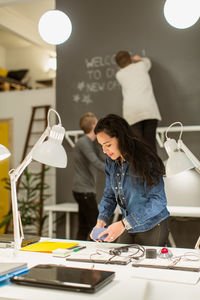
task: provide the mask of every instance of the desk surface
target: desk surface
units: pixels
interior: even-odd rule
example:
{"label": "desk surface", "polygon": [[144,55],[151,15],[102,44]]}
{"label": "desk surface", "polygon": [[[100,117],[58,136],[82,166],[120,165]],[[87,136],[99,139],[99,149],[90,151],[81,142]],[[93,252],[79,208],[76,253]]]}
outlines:
{"label": "desk surface", "polygon": [[48,205],[44,206],[44,211],[61,212],[78,212],[78,204],[74,202],[69,202],[65,203],[60,203],[52,205]]}
{"label": "desk surface", "polygon": [[[171,216],[178,217],[200,217],[200,207],[184,206],[168,206],[168,210],[169,210]],[[78,204],[74,202],[70,202],[72,203],[61,203],[52,205],[44,206],[44,210],[46,211],[59,212],[78,212]],[[117,207],[116,212],[120,213],[120,209],[118,208]]]}
{"label": "desk surface", "polygon": [[[200,282],[193,284],[183,283],[167,282],[165,278],[170,276],[168,275],[177,273],[177,278],[184,276],[185,272],[168,270],[157,270],[156,273],[160,272],[159,280],[152,279],[151,277],[147,277],[147,268],[133,268],[131,263],[126,266],[106,264],[95,264],[94,268],[97,269],[112,270],[116,272],[116,276],[112,283],[109,284],[95,294],[86,294],[67,291],[22,286],[14,284],[7,285],[0,287],[0,299],[3,297],[11,299],[30,300],[40,299],[49,300],[84,299],[97,299],[109,300],[111,299],[120,300],[124,298],[128,300],[161,300],[176,299],[176,295],[178,295],[178,299],[185,300],[195,300],[199,299],[200,291]],[[0,262],[10,261],[27,262],[29,267],[39,264],[50,264],[54,263],[69,266],[87,268],[91,268],[92,263],[67,262],[64,258],[55,258],[50,254],[18,251],[15,255],[12,250],[6,249],[0,249]],[[95,251],[100,248],[106,250],[112,246],[118,246],[118,244],[87,242],[82,242],[80,243],[86,245],[87,249],[91,249],[91,251]],[[170,248],[174,255],[180,255],[189,250],[187,249]],[[198,252],[195,250],[190,250],[194,253]],[[148,274],[153,274],[154,269]],[[196,273],[199,279],[200,273]]]}
{"label": "desk surface", "polygon": [[200,215],[200,207],[184,206],[168,206],[168,210],[169,210],[171,216],[180,217],[198,217],[199,219]]}

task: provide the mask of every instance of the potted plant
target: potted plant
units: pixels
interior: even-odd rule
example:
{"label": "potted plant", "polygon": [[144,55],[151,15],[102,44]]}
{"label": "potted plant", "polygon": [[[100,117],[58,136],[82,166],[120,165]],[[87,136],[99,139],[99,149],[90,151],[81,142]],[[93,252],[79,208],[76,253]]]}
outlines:
{"label": "potted plant", "polygon": [[[47,193],[50,186],[42,180],[42,175],[44,178],[44,172],[46,173],[49,169],[49,167],[45,167],[43,171],[36,173],[30,173],[27,166],[21,178],[20,183],[18,187],[18,207],[21,217],[22,224],[25,231],[33,230],[32,229],[34,225],[34,230],[37,235],[42,236],[42,233],[44,222],[47,216],[43,214],[43,209],[44,201],[52,195]],[[0,228],[7,224],[7,229],[12,217],[12,210],[10,210],[4,220],[0,224]],[[2,180],[5,184],[6,189],[10,190],[10,178],[3,178]]]}

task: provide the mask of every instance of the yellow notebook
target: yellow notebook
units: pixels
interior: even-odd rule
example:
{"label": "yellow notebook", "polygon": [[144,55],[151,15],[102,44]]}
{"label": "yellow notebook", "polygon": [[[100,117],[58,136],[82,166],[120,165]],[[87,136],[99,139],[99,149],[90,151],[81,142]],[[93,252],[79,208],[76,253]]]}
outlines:
{"label": "yellow notebook", "polygon": [[58,248],[63,249],[67,249],[78,245],[78,243],[61,242],[43,241],[44,242],[40,242],[34,243],[32,244],[21,248],[20,250],[22,251],[39,252],[48,253],[52,253],[52,251],[58,249]]}

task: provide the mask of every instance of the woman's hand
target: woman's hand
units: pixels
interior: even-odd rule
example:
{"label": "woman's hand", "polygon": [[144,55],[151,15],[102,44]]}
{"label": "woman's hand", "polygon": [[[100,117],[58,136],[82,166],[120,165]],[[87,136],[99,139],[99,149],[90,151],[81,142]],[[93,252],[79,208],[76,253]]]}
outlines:
{"label": "woman's hand", "polygon": [[109,242],[113,242],[115,240],[124,232],[125,228],[122,222],[123,221],[119,221],[114,223],[109,226],[108,226],[107,230],[106,230],[100,234],[99,234],[98,238],[99,238],[104,235],[107,234],[109,235],[102,241]]}

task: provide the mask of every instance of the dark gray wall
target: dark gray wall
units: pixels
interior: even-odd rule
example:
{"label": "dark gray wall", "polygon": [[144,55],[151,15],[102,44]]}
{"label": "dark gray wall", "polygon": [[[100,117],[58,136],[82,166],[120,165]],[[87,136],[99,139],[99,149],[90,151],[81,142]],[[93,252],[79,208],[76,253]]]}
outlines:
{"label": "dark gray wall", "polygon": [[[57,109],[61,116],[63,124],[66,130],[78,129],[79,118],[85,111],[93,111],[99,117],[111,112],[121,114],[121,108],[122,100],[120,88],[116,83],[114,75],[117,69],[112,56],[120,50],[130,50],[133,54],[146,55],[152,60],[153,66],[150,74],[152,79],[155,93],[163,119],[158,126],[167,126],[176,121],[181,121],[185,125],[198,125],[200,120],[200,61],[199,57],[200,43],[199,35],[200,21],[189,29],[179,30],[172,27],[166,22],[163,13],[164,0],[127,0],[123,1],[113,0],[56,0],[56,7],[64,12],[70,17],[73,26],[72,35],[67,42],[57,47],[58,68],[57,75]],[[63,170],[57,170],[57,198],[59,202],[73,201],[71,193],[71,186],[73,171],[71,160],[71,149],[65,141],[65,146],[68,153],[69,161],[67,169]],[[195,138],[187,137],[193,142],[192,149],[197,156],[199,152],[196,135]],[[98,188],[99,198],[102,191],[103,184],[101,178]]]}

